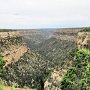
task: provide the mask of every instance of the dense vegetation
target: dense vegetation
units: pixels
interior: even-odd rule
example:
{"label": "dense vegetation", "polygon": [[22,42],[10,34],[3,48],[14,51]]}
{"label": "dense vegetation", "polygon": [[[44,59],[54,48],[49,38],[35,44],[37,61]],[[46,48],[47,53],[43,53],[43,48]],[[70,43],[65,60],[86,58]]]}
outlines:
{"label": "dense vegetation", "polygon": [[43,57],[42,57],[38,54],[36,54],[32,52],[28,51],[25,55],[21,57],[21,58],[18,62],[14,63],[9,64],[11,65],[6,66],[6,72],[4,73],[2,78],[3,78],[7,81],[8,85],[11,85],[11,83],[15,82],[17,83],[19,87],[27,86],[31,88],[37,88],[39,90],[43,90],[44,84],[44,80],[46,76],[47,76],[49,72],[48,67],[46,67],[46,63],[43,59]]}
{"label": "dense vegetation", "polygon": [[3,58],[0,52],[0,77],[1,75],[4,71],[5,70],[4,67],[5,63],[6,63],[4,59],[3,61]]}
{"label": "dense vegetation", "polygon": [[90,27],[85,27],[87,28],[83,28],[80,32],[90,32]]}
{"label": "dense vegetation", "polygon": [[[0,78],[2,76],[2,75],[5,71],[5,70],[4,66],[6,62],[5,63],[5,59],[4,61],[1,53],[0,52]],[[1,79],[1,78],[0,79],[0,90],[4,90],[4,83]]]}
{"label": "dense vegetation", "polygon": [[11,31],[15,31],[17,30],[9,29],[0,29],[0,32],[7,32]]}
{"label": "dense vegetation", "polygon": [[61,83],[61,89],[64,90],[90,90],[90,51],[85,49],[82,49],[76,52],[76,56],[74,57],[76,57],[74,62],[73,63],[72,68],[68,70],[66,75],[64,77],[62,82]]}
{"label": "dense vegetation", "polygon": [[62,64],[63,60],[66,60],[70,53],[71,51],[72,53],[72,50],[76,48],[75,42],[64,40],[60,40],[53,38],[51,38],[47,40],[40,44],[39,45],[38,49],[37,50],[41,55],[45,57],[45,59],[50,60],[48,61],[53,63],[52,64],[53,67],[57,65],[58,67],[58,65],[61,66],[61,62]]}

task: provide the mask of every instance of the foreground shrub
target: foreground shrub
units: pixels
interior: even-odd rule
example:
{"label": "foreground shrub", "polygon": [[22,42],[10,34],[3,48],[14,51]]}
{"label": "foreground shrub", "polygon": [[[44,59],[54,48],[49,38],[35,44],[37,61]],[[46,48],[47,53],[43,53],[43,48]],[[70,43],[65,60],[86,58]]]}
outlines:
{"label": "foreground shrub", "polygon": [[66,75],[64,77],[61,83],[61,89],[64,90],[90,90],[90,51],[85,49],[80,49],[82,50],[77,51],[76,55],[76,59],[73,64],[71,69],[68,70]]}
{"label": "foreground shrub", "polygon": [[4,90],[4,83],[1,79],[0,82],[0,90]]}
{"label": "foreground shrub", "polygon": [[14,83],[13,84],[11,87],[11,90],[16,90],[15,86],[17,85]]}

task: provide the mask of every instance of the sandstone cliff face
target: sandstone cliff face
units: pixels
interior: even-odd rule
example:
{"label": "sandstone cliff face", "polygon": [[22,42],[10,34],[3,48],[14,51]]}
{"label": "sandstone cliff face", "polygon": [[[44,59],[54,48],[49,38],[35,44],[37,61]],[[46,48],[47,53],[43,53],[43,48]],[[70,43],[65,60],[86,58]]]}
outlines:
{"label": "sandstone cliff face", "polygon": [[78,49],[80,49],[85,48],[90,49],[90,32],[79,32],[78,35],[77,39],[77,43]]}
{"label": "sandstone cliff face", "polygon": [[0,47],[1,51],[1,52],[4,58],[5,61],[6,59],[6,65],[12,63],[10,62],[15,62],[19,60],[22,55],[23,57],[23,54],[27,52],[27,48],[28,49],[26,45],[23,41],[21,36],[20,36],[19,32],[15,31],[17,32],[12,31],[14,32],[0,32],[0,45],[1,49]]}
{"label": "sandstone cliff face", "polygon": [[27,52],[27,47],[22,45],[17,45],[19,46],[14,45],[16,46],[12,45],[8,48],[8,51],[7,49],[3,52],[4,60],[6,60],[6,64],[10,64],[11,62],[15,62],[19,60],[22,55],[23,57],[23,54]]}

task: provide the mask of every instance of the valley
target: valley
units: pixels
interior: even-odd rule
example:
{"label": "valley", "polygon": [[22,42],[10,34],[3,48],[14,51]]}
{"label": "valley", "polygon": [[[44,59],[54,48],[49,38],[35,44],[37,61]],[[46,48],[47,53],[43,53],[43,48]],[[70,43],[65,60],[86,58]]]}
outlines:
{"label": "valley", "polygon": [[[74,61],[75,55],[75,53],[80,46],[77,46],[82,44],[82,43],[80,39],[81,35],[79,31],[82,29],[80,28],[66,28],[68,29],[64,29],[46,30],[14,30],[16,31],[11,30],[7,32],[6,33],[6,29],[3,33],[3,31],[0,32],[0,40],[1,54],[6,62],[6,63],[4,67],[5,71],[6,72],[0,73],[0,78],[6,82],[6,86],[12,86],[14,82],[15,84],[16,82],[15,88],[16,86],[16,90],[19,90],[18,88],[24,88],[20,90],[23,90],[25,87],[31,90],[61,90],[61,82],[68,69],[70,69]],[[87,40],[84,38],[86,43],[88,40],[88,46],[90,46],[89,39],[89,38]],[[85,37],[89,37],[90,36],[88,33]],[[85,46],[86,44],[81,48],[86,48]],[[83,37],[85,34],[84,32],[84,34]],[[78,40],[77,38],[78,36]]]}

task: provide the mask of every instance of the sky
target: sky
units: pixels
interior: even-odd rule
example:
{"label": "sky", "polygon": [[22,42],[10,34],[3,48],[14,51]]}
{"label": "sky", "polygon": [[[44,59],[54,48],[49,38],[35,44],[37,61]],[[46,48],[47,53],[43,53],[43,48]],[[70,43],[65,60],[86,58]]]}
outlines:
{"label": "sky", "polygon": [[90,26],[90,0],[0,0],[0,28],[10,29],[8,28],[15,29],[24,29],[41,28],[59,28],[82,27]]}

